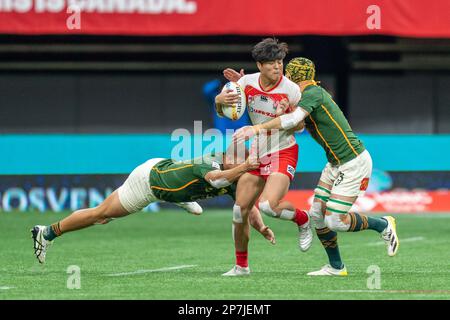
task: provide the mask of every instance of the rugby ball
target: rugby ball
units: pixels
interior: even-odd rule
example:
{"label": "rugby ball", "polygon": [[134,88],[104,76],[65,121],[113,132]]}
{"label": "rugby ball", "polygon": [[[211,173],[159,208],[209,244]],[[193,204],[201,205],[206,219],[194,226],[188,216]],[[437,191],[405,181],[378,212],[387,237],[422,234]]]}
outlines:
{"label": "rugby ball", "polygon": [[228,82],[223,86],[222,92],[228,90],[232,90],[232,93],[235,93],[239,95],[239,100],[237,103],[230,105],[222,105],[221,112],[219,112],[219,115],[224,116],[234,121],[240,119],[245,112],[246,108],[246,99],[245,92],[239,84],[235,82]]}

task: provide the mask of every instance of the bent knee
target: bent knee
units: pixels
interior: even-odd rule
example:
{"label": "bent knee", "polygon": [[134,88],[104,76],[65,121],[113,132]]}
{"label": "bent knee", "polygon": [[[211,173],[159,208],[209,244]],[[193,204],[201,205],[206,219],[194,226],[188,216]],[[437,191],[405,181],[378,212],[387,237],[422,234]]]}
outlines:
{"label": "bent knee", "polygon": [[326,214],[324,220],[326,227],[333,231],[347,231],[349,228],[349,224],[345,223],[345,218],[342,214],[334,213],[328,214],[330,212],[327,212],[327,215]]}
{"label": "bent knee", "polygon": [[278,215],[275,211],[274,209],[275,207],[274,203],[267,200],[265,201],[260,201],[258,205],[260,212],[270,217],[277,217]]}

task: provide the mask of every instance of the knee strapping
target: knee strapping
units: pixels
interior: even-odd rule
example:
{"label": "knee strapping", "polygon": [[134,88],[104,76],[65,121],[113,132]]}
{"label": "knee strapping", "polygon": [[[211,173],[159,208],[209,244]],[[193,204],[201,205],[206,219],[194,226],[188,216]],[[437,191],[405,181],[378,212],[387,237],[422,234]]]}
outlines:
{"label": "knee strapping", "polygon": [[324,220],[326,227],[327,227],[333,231],[346,231],[348,230],[350,225],[345,223],[341,220],[341,214],[335,213],[333,211],[331,215],[326,215],[324,219]]}
{"label": "knee strapping", "polygon": [[236,223],[243,223],[243,221],[241,211],[241,207],[237,205],[234,205],[233,208],[233,222]]}
{"label": "knee strapping", "polygon": [[315,201],[312,205],[309,212],[311,219],[314,221],[316,230],[317,229],[322,229],[326,227],[324,220],[324,215],[322,211],[322,207],[325,205],[320,202]]}
{"label": "knee strapping", "polygon": [[272,217],[276,217],[278,216],[276,212],[272,210],[272,209],[268,200],[261,202],[258,204],[260,212],[261,212],[268,216]]}

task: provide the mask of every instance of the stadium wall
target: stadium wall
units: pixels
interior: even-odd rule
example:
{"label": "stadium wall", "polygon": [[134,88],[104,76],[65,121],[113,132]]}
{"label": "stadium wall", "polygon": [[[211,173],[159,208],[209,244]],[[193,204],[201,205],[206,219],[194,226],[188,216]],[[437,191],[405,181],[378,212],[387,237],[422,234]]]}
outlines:
{"label": "stadium wall", "polygon": [[[172,148],[181,142],[190,144],[191,150],[179,158],[187,158],[200,155],[211,142],[202,141],[200,136],[173,140],[169,134],[123,135],[54,135],[0,135],[0,149],[2,153],[0,160],[0,210],[5,212],[34,210],[43,211],[50,210],[54,211],[73,210],[83,207],[96,205],[121,184],[132,169],[149,158],[158,157],[171,157]],[[372,155],[374,162],[374,170],[367,195],[356,204],[359,211],[419,212],[430,211],[450,211],[450,147],[450,135],[360,135]],[[303,208],[308,207],[312,199],[312,191],[326,162],[323,152],[308,134],[301,134],[297,136],[300,146],[297,173],[287,198]],[[231,206],[231,199],[222,197],[203,201],[203,206],[226,207]],[[152,206],[146,210],[154,210],[158,207]]]}

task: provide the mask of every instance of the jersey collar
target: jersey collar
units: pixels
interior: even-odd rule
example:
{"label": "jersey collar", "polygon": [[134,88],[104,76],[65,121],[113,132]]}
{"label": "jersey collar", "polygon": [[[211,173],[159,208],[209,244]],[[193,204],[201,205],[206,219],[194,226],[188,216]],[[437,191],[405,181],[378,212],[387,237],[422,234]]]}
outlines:
{"label": "jersey collar", "polygon": [[267,90],[264,90],[261,84],[260,78],[261,76],[259,75],[258,79],[258,83],[260,88],[263,92],[267,92],[267,93],[274,90],[276,88],[277,88],[283,79],[283,77],[285,76],[281,75],[279,81],[271,88]]}

